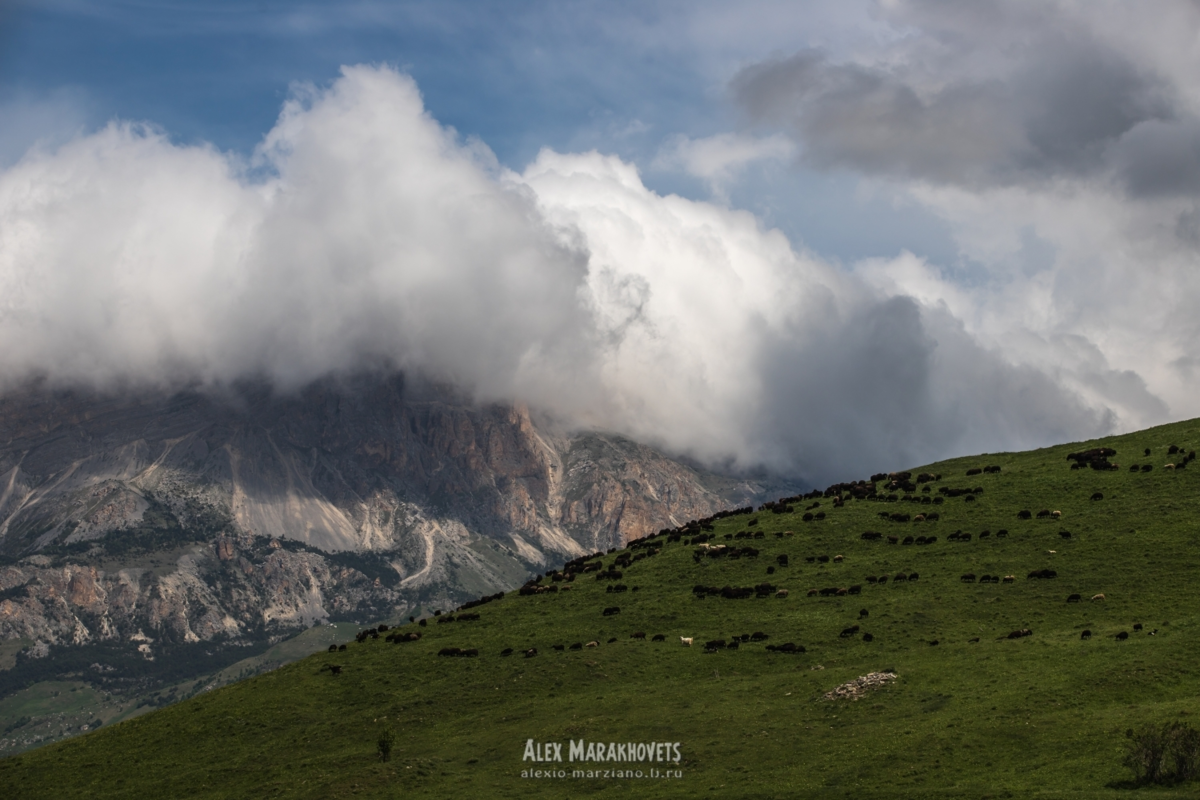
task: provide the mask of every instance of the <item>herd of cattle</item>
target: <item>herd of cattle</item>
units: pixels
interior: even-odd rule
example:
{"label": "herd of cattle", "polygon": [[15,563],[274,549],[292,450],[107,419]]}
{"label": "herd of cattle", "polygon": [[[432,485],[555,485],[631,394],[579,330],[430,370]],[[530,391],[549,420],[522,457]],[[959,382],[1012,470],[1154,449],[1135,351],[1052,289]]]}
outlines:
{"label": "herd of cattle", "polygon": [[[562,568],[530,579],[516,593],[521,597],[566,591],[582,576],[594,574],[596,581],[608,581],[607,595],[640,590],[618,582],[636,562],[658,555],[667,544],[678,542],[693,547],[692,561],[757,559],[762,551],[754,546],[716,543],[715,522],[748,515],[744,530],[724,535],[728,541],[767,538],[763,530],[753,530],[759,521],[752,506],[722,512],[630,542],[606,568],[602,559],[616,550],[579,557],[564,564]],[[827,518],[824,511],[815,511],[825,499],[838,509],[851,500],[937,504],[959,497],[970,503],[985,491],[983,487],[957,488],[941,485],[933,498],[930,484],[942,481],[942,474],[902,472],[872,475],[871,480],[836,484],[823,491],[819,490],[763,504],[757,511],[776,514],[795,513],[798,503],[813,501],[803,509],[801,521],[817,522]],[[788,589],[766,582],[750,586],[696,584],[692,589],[694,599],[718,598],[733,600],[789,597]],[[1117,454],[1112,448],[1095,448],[1067,455],[1073,469],[1113,470],[1118,466],[1108,459]],[[503,598],[503,591],[465,603],[450,614],[434,613],[435,624],[478,621],[481,614],[463,612]],[[929,545],[938,542],[938,536],[902,536],[867,530],[859,539],[896,545]],[[745,643],[766,641],[768,634],[760,632],[706,641],[702,649],[709,653],[740,648]],[[913,515],[884,511],[878,515],[890,522],[919,524],[940,521],[938,511]],[[875,586],[919,581],[920,574],[903,570],[893,575],[866,575],[864,583]],[[863,584],[807,589],[807,597],[841,597],[863,593]],[[967,573],[960,576],[960,582],[984,584],[1015,583],[1015,575]],[[1195,458],[1195,451],[1186,452],[1172,444],[1168,454],[1180,456],[1165,468],[1179,469]],[[447,646],[437,652],[442,657],[477,657],[479,649]],[[860,638],[867,643],[876,638],[853,623],[840,631],[839,638]],[[554,651],[580,650],[602,646],[599,640],[551,645]],[[789,643],[765,645],[768,652],[793,654],[806,653],[804,646]],[[401,633],[397,628],[385,640],[396,643],[420,641],[421,632]],[[844,555],[805,555],[806,563],[843,563]],[[358,643],[378,639],[388,628],[387,624],[358,633]],[[1053,568],[1030,570],[1027,580],[1050,580],[1059,577]],[[789,555],[780,552],[766,573],[790,566]],[[946,537],[947,541],[959,543],[972,542],[972,534],[958,530]],[[539,655],[536,647],[517,651],[510,647],[500,651],[503,657],[519,652],[527,659]],[[967,476],[1000,473],[999,465],[968,469]],[[1043,509],[1035,513],[1038,519],[1060,520],[1059,510]],[[1022,627],[999,639],[1018,639],[1032,635],[1032,631]],[[605,618],[621,614],[620,606],[607,606],[600,612]],[[1015,514],[1020,521],[1036,517],[1031,509],[1022,509]],[[1082,602],[1083,595],[1074,592],[1067,597],[1068,604]],[[993,536],[990,530],[983,530],[974,537],[981,541]],[[993,535],[999,540],[1008,537],[1008,530],[999,528]],[[645,631],[634,631],[631,640],[646,640]],[[1150,471],[1151,466],[1134,464],[1130,471]],[[665,634],[654,634],[649,641],[666,642]],[[680,637],[683,646],[692,646],[694,637]],[[1104,493],[1094,492],[1091,501],[1103,501]],[[1102,592],[1090,597],[1093,602],[1106,600]],[[1113,638],[1123,641],[1130,635],[1123,630]],[[330,645],[330,653],[345,649],[346,645]],[[342,671],[338,665],[327,665],[333,675]],[[779,538],[794,536],[792,531],[774,533]],[[1091,639],[1092,630],[1084,630],[1080,639]],[[1070,531],[1059,530],[1061,538],[1071,539]],[[860,620],[870,616],[866,609],[860,610]],[[417,621],[424,628],[428,619]]]}

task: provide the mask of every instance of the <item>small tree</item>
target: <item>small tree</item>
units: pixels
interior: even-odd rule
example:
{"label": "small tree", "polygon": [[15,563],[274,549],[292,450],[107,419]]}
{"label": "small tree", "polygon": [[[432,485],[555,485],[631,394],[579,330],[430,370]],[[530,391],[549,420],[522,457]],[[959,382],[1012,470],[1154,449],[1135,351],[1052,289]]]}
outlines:
{"label": "small tree", "polygon": [[382,731],[377,741],[377,750],[381,760],[385,762],[389,761],[391,752],[396,739],[395,731],[389,727]]}
{"label": "small tree", "polygon": [[1127,730],[1127,750],[1123,764],[1134,772],[1135,781],[1140,784],[1174,784],[1190,780],[1200,776],[1200,733],[1185,723],[1175,722],[1154,726],[1148,726],[1139,731]]}
{"label": "small tree", "polygon": [[1181,782],[1200,777],[1200,732],[1185,724],[1175,723],[1169,732],[1168,753],[1170,761],[1169,765],[1174,781]]}

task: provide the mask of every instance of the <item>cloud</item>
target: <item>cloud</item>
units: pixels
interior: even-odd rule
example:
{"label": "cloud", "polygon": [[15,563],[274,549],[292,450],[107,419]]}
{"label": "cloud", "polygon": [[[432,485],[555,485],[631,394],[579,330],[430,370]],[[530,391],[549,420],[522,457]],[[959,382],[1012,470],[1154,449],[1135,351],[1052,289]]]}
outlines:
{"label": "cloud", "polygon": [[[1165,81],[1081,30],[1029,31],[1032,39],[1017,63],[987,75],[971,76],[972,70],[941,63],[937,76],[922,74],[919,63],[864,64],[835,62],[818,50],[805,50],[786,58],[773,59],[747,67],[734,77],[731,87],[736,102],[754,119],[783,125],[802,145],[805,162],[818,166],[850,168],[876,174],[977,187],[1048,181],[1060,176],[1085,176],[1109,170],[1111,149],[1136,128],[1147,123],[1173,121],[1179,112]],[[944,74],[968,76],[946,80]]]}
{"label": "cloud", "polygon": [[[1151,14],[1119,2],[955,3],[942,0],[880,0],[873,9],[878,22],[892,31],[872,46],[829,51],[812,46],[745,65],[730,78],[729,94],[756,135],[785,134],[795,142],[800,166],[858,178],[863,190],[917,204],[946,223],[958,252],[936,265],[907,253],[854,264],[853,273],[880,294],[915,299],[930,327],[939,312],[962,327],[963,335],[1016,370],[1032,370],[1124,431],[1200,414],[1199,327],[1190,311],[1200,300],[1200,99],[1193,77],[1200,64],[1190,33],[1200,21],[1200,5],[1166,0]],[[936,336],[950,342],[952,326]]]}
{"label": "cloud", "polygon": [[[1113,424],[1108,408],[1063,388],[1044,370],[1012,364],[937,303],[873,284],[802,251],[747,212],[649,191],[632,164],[600,153],[563,154],[545,150],[520,174],[501,168],[483,143],[462,140],[427,114],[414,81],[388,68],[350,67],[328,88],[298,87],[251,160],[204,147],[179,145],[151,126],[118,122],[52,150],[34,151],[0,174],[0,368],[3,385],[41,376],[56,384],[221,386],[243,378],[267,378],[285,391],[324,375],[399,368],[453,383],[482,400],[523,400],[573,424],[614,430],[719,465],[768,468],[821,481],[929,460],[968,447],[990,449],[1100,434]],[[734,153],[702,162],[719,172],[745,156]]]}
{"label": "cloud", "polygon": [[570,250],[538,222],[530,198],[498,182],[485,149],[463,145],[425,114],[413,81],[387,70],[350,67],[328,91],[304,91],[288,103],[252,165],[205,147],[178,146],[154,128],[117,122],[50,153],[34,152],[0,177],[0,339],[11,344],[0,358],[0,375],[10,380],[41,372],[62,381],[227,382],[255,374],[292,387],[326,373],[375,363],[418,369],[486,395],[510,395],[527,361],[573,373],[583,308],[577,291],[586,267],[584,254]]}
{"label": "cloud", "polygon": [[631,165],[599,154],[565,155],[546,151],[522,173],[546,217],[558,227],[577,231],[589,254],[589,291],[605,346],[596,356],[610,404],[594,422],[715,464],[727,459],[738,466],[765,465],[818,481],[831,475],[849,476],[888,463],[916,464],[970,448],[996,450],[1097,434],[1112,427],[1115,415],[1102,403],[1086,402],[1032,366],[1011,364],[998,349],[983,346],[944,308],[876,287],[793,247],[778,231],[765,230],[751,213],[648,191]]}
{"label": "cloud", "polygon": [[696,139],[681,135],[673,137],[661,148],[652,165],[659,169],[676,169],[706,181],[714,192],[723,195],[724,186],[749,164],[760,161],[788,161],[796,150],[794,143],[784,136],[777,134],[766,137],[755,137],[743,134],[727,133]]}

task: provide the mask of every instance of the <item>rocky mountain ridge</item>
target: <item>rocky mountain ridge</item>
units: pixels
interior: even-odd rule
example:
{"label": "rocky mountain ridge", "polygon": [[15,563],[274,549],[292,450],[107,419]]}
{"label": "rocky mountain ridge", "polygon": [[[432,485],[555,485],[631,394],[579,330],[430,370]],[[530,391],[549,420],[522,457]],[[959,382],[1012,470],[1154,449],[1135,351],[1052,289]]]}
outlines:
{"label": "rocky mountain ridge", "polygon": [[702,472],[619,436],[559,431],[520,406],[475,405],[440,386],[413,385],[399,376],[316,383],[295,394],[277,395],[262,387],[244,387],[221,398],[195,391],[112,396],[30,389],[0,398],[0,642],[21,638],[30,646],[23,659],[66,645],[123,644],[149,661],[164,647],[210,642],[264,641],[330,619],[378,619],[406,615],[417,609],[447,606],[519,584],[531,572],[759,497],[767,487]]}

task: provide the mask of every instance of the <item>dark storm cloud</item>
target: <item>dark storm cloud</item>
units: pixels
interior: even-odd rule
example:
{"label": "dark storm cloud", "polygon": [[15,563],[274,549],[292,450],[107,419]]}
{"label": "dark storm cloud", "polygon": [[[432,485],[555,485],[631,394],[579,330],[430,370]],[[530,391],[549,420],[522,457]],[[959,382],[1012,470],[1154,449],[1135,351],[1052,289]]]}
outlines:
{"label": "dark storm cloud", "polygon": [[779,462],[822,466],[821,473],[804,475],[817,480],[832,474],[842,478],[926,463],[951,452],[991,452],[1037,446],[1041,443],[1093,437],[1111,431],[1114,421],[1110,412],[1087,408],[1078,397],[1035,368],[1008,364],[1001,354],[984,348],[944,311],[922,307],[909,297],[893,297],[865,306],[830,332],[829,340],[797,349],[794,341],[776,340],[762,350],[767,387],[762,415],[758,419],[762,451],[781,450],[788,454]]}

